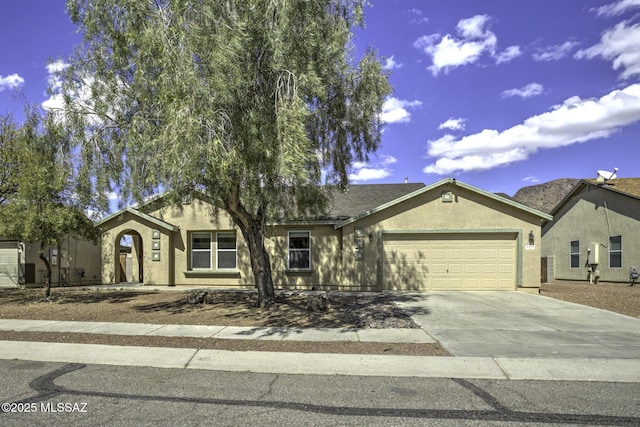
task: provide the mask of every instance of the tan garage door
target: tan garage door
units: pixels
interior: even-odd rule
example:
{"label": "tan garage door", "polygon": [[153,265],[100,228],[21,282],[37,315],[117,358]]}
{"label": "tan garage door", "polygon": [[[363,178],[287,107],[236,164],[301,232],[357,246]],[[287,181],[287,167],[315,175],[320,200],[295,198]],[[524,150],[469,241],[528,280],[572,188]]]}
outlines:
{"label": "tan garage door", "polygon": [[0,242],[0,287],[18,287],[18,250],[15,242]]}
{"label": "tan garage door", "polygon": [[517,263],[516,244],[516,235],[511,233],[463,233],[459,234],[391,234],[383,237],[383,288],[393,290],[514,290],[516,286]]}

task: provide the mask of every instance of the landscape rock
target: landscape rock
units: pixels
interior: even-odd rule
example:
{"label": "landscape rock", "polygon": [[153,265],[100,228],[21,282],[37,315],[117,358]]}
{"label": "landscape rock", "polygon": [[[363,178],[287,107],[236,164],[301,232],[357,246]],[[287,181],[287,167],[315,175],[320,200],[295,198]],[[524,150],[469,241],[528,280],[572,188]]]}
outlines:
{"label": "landscape rock", "polygon": [[208,291],[206,290],[191,290],[187,296],[187,303],[192,304],[199,304],[204,302],[206,295],[207,297]]}

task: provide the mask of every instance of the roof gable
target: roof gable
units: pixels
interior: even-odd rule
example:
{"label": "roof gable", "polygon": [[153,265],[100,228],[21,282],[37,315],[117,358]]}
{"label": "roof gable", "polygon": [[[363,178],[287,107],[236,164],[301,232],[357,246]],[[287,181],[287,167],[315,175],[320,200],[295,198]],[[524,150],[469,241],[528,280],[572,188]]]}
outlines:
{"label": "roof gable", "polygon": [[581,191],[584,187],[589,186],[596,187],[605,190],[610,191],[614,194],[618,194],[625,197],[640,200],[640,178],[618,178],[612,181],[609,181],[606,185],[593,179],[581,179],[571,190],[567,195],[556,204],[550,212],[552,215],[557,213],[568,201]]}
{"label": "roof gable", "polygon": [[410,193],[401,196],[395,199],[372,208],[350,218],[335,225],[335,229],[340,228],[388,208],[394,206],[407,200],[447,184],[454,184],[470,191],[484,196],[547,220],[551,220],[552,216],[517,202],[511,199],[492,193],[486,191],[462,182],[458,181],[454,178],[446,178],[429,185],[418,189]]}
{"label": "roof gable", "polygon": [[130,207],[126,207],[103,219],[97,223],[97,226],[101,226],[122,215],[126,213],[130,213],[134,216],[152,223],[156,225],[161,228],[171,231],[178,231],[179,227],[161,220],[157,218]]}

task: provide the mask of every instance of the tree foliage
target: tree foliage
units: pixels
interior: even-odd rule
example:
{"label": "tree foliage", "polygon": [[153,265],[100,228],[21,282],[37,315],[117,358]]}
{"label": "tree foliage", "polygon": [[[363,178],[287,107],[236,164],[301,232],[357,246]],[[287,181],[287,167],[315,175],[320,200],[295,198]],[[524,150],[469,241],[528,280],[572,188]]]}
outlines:
{"label": "tree foliage", "polygon": [[18,128],[11,115],[0,116],[0,205],[4,204],[17,190],[19,173],[22,167],[22,158],[18,146]]}
{"label": "tree foliage", "polygon": [[368,50],[356,63],[351,54],[352,28],[363,23],[362,11],[364,0],[237,0],[215,1],[185,0],[68,0],[69,17],[79,26],[85,40],[72,59],[64,86],[67,120],[82,148],[85,174],[97,173],[94,193],[101,194],[117,182],[125,197],[139,200],[162,187],[177,202],[185,193],[195,189],[203,191],[228,212],[241,231],[251,251],[252,265],[261,304],[274,302],[268,254],[264,248],[265,223],[279,216],[308,217],[324,211],[327,201],[327,185],[347,185],[351,162],[367,160],[367,155],[377,149],[380,139],[380,112],[390,87],[375,52]]}
{"label": "tree foliage", "polygon": [[39,257],[44,264],[47,272],[46,287],[46,298],[50,295],[51,270],[49,261],[45,256],[45,249],[49,247],[58,247],[68,234],[96,239],[96,231],[75,194],[74,168],[72,164],[67,139],[62,127],[49,117],[43,119],[37,111],[32,110],[27,112],[27,119],[23,126],[15,130],[15,159],[12,167],[19,166],[15,171],[14,190],[0,207],[0,235],[28,242],[39,243]]}

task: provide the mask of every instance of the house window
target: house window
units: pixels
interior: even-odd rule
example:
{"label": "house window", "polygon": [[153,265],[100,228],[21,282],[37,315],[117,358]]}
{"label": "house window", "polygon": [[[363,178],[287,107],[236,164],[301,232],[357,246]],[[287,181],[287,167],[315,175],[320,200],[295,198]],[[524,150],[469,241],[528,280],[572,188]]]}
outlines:
{"label": "house window", "polygon": [[611,236],[609,239],[609,268],[622,268],[622,240],[621,236]]}
{"label": "house window", "polygon": [[292,270],[309,270],[311,266],[310,232],[306,231],[290,231],[288,235],[288,243],[289,253],[288,268]]}
{"label": "house window", "polygon": [[211,233],[192,233],[191,238],[191,265],[192,269],[210,269],[212,268]]}
{"label": "house window", "polygon": [[580,266],[580,262],[579,241],[577,240],[570,242],[570,268],[579,268]]}
{"label": "house window", "polygon": [[217,269],[237,269],[237,249],[236,234],[232,232],[217,233]]}

